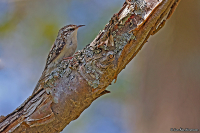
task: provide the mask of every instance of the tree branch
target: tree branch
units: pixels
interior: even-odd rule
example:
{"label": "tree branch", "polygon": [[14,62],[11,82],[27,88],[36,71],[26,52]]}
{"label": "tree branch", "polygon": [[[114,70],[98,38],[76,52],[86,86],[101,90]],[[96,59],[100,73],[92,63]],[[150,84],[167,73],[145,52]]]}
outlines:
{"label": "tree branch", "polygon": [[114,79],[117,80],[117,76],[125,67],[137,54],[149,37],[149,36],[154,34],[163,27],[166,21],[174,11],[180,1],[181,0],[133,0],[133,2],[126,0],[126,1],[120,11],[114,15],[109,22],[93,41],[82,50],[79,51],[74,55],[72,60],[66,61],[62,61],[57,65],[58,67],[52,71],[48,78],[41,82],[42,89],[27,99],[23,104],[10,114],[5,117],[1,116],[0,119],[0,132],[14,132],[12,133],[26,132],[30,133],[35,132],[60,132],[73,120],[77,119],[84,110],[89,107],[94,100],[103,95],[109,93],[106,89]]}

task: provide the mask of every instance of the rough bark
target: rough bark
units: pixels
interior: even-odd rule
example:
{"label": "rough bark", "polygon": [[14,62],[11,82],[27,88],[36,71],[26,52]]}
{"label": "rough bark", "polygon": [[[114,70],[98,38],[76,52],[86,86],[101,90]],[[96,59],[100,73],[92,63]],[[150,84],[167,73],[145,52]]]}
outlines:
{"label": "rough bark", "polygon": [[5,117],[1,116],[0,119],[0,132],[11,132],[15,133],[24,132],[32,133],[39,132],[60,132],[73,120],[77,119],[84,110],[89,107],[92,102],[99,97],[109,92],[106,89],[114,79],[117,80],[117,76],[136,55],[150,36],[156,33],[160,29],[161,29],[165,22],[172,14],[180,1],[181,0],[133,0],[132,2],[126,1],[118,13],[114,14],[110,21],[91,43],[82,50],[79,51],[74,55],[72,60],[60,62],[57,68],[53,70],[49,77],[42,82],[43,89],[28,98],[23,104],[10,114]]}

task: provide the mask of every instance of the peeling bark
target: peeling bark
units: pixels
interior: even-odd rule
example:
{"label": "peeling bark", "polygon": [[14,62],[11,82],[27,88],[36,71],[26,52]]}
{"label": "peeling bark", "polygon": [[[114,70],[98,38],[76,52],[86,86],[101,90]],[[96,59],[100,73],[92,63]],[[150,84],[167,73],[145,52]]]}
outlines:
{"label": "peeling bark", "polygon": [[117,76],[125,67],[137,54],[149,37],[149,36],[154,34],[163,27],[166,21],[172,14],[180,1],[181,0],[132,0],[132,2],[129,1],[125,2],[123,6],[119,12],[113,15],[113,16],[109,22],[102,31],[100,31],[96,38],[82,50],[75,53],[72,59],[68,61],[61,61],[57,66],[45,80],[41,82],[42,89],[38,92],[28,98],[23,104],[10,114],[5,117],[1,116],[0,119],[0,132],[4,133],[9,132],[17,133],[22,132],[32,133],[39,132],[50,132],[54,133],[62,131],[71,121],[77,119],[84,110],[89,107],[94,100],[103,95],[109,93],[106,89],[114,79],[117,80]]}

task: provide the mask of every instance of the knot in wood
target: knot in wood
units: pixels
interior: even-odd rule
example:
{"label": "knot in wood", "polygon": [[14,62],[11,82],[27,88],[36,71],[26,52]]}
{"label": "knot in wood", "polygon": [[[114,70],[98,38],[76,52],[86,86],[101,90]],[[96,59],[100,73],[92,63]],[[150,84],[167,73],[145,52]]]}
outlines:
{"label": "knot in wood", "polygon": [[115,54],[113,51],[109,51],[107,54],[105,60],[104,58],[104,62],[106,60],[109,62],[113,61]]}
{"label": "knot in wood", "polygon": [[109,55],[109,57],[111,60],[114,56],[115,55]]}

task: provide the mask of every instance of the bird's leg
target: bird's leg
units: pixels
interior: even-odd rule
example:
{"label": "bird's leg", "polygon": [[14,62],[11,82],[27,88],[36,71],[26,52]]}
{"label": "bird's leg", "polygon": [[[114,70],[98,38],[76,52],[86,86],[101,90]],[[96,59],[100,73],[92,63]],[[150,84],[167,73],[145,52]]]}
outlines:
{"label": "bird's leg", "polygon": [[74,57],[67,57],[63,58],[64,62],[65,61],[72,59]]}
{"label": "bird's leg", "polygon": [[132,3],[128,0],[124,1],[130,6]]}

